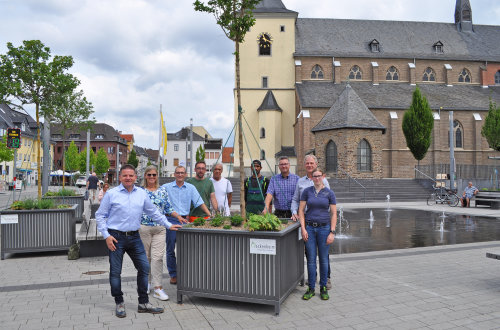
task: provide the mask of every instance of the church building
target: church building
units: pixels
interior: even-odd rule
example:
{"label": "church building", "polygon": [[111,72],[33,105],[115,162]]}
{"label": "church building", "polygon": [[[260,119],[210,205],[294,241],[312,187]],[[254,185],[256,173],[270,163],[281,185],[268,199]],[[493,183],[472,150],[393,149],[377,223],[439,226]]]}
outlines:
{"label": "church building", "polygon": [[[254,10],[255,24],[246,35],[244,43],[240,45],[242,107],[244,112],[245,166],[249,166],[251,159],[262,159],[264,174],[269,175],[272,170],[277,171],[278,158],[284,154],[290,157],[294,172],[303,175],[303,160],[305,155],[314,154],[329,177],[380,178],[412,178],[417,162],[407,147],[402,128],[403,113],[410,107],[413,92],[418,85],[434,113],[434,126],[431,145],[421,165],[449,164],[449,113],[453,111],[453,134],[456,164],[481,165],[495,165],[492,157],[500,155],[489,147],[481,132],[489,107],[490,99],[500,105],[500,26],[492,26],[473,24],[473,13],[469,0],[457,0],[455,8],[450,8],[450,15],[454,15],[454,23],[414,22],[409,21],[300,18],[298,13],[286,8],[281,0],[262,0]],[[235,156],[235,169],[240,164]],[[239,155],[236,143],[234,154]]]}

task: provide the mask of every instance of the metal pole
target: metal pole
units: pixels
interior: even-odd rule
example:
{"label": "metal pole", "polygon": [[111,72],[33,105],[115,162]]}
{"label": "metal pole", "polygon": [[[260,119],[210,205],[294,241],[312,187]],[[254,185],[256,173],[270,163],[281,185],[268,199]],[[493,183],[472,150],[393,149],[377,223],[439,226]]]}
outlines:
{"label": "metal pole", "polygon": [[454,151],[454,147],[453,120],[453,111],[449,111],[449,131],[450,151],[450,189],[454,189],[455,187],[455,166]]}
{"label": "metal pole", "polygon": [[190,177],[192,177],[193,161],[193,120],[191,117],[190,122]]}
{"label": "metal pole", "polygon": [[185,147],[185,164],[184,164],[186,167],[186,171],[187,173],[187,169],[188,153],[188,137],[186,134]]}
{"label": "metal pole", "polygon": [[160,104],[160,121],[159,125],[158,150],[158,156],[157,160],[158,174],[160,176],[162,176],[161,172],[162,172],[161,160],[162,160],[161,154],[163,141],[162,136],[163,131],[162,130],[162,125],[163,123],[161,122],[162,114],[162,104]]}
{"label": "metal pole", "polygon": [[43,128],[43,155],[44,155],[42,163],[42,195],[45,195],[47,193],[49,184],[50,160],[50,122],[47,120],[45,120]]}
{"label": "metal pole", "polygon": [[[14,151],[13,171],[13,180],[14,184],[13,189],[13,201],[15,201],[16,200],[15,195],[16,186],[17,172],[16,166],[17,158],[17,148],[15,148]],[[40,178],[40,175],[39,176]]]}
{"label": "metal pole", "polygon": [[90,147],[91,149],[90,142],[90,129],[88,129],[87,132],[87,146],[86,163],[86,179],[88,179],[90,175],[89,171],[90,155]]}
{"label": "metal pole", "polygon": [[116,158],[116,185],[119,185],[119,180],[118,175],[119,177],[120,162],[120,158],[119,143],[117,143]]}

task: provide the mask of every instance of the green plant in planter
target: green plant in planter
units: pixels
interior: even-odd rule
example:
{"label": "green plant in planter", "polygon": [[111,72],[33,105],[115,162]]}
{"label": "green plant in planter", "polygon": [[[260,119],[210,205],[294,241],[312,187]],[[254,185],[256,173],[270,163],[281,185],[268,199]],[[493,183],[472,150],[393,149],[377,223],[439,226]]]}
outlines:
{"label": "green plant in planter", "polygon": [[231,225],[234,226],[239,226],[243,223],[244,219],[240,216],[242,215],[234,215],[230,217]]}
{"label": "green plant in planter", "polygon": [[13,202],[10,208],[14,210],[22,210],[45,209],[67,208],[70,206],[66,205],[61,205],[57,207],[55,205],[53,200],[45,199],[25,199],[27,200]]}
{"label": "green plant in planter", "polygon": [[217,214],[214,218],[212,218],[210,222],[212,226],[217,227],[219,227],[223,225],[225,220],[223,216],[221,214]]}
{"label": "green plant in planter", "polygon": [[76,196],[78,195],[76,191],[72,189],[67,189],[63,188],[58,191],[55,192],[49,191],[45,194],[46,197],[55,196]]}
{"label": "green plant in planter", "polygon": [[193,225],[196,226],[201,226],[205,224],[205,219],[201,217],[196,218],[193,222]]}
{"label": "green plant in planter", "polygon": [[263,215],[250,214],[249,218],[245,226],[250,231],[279,231],[281,228],[281,221],[273,214],[267,213]]}
{"label": "green plant in planter", "polygon": [[232,228],[232,226],[228,224],[229,225],[225,225],[224,224],[223,229],[228,230]]}

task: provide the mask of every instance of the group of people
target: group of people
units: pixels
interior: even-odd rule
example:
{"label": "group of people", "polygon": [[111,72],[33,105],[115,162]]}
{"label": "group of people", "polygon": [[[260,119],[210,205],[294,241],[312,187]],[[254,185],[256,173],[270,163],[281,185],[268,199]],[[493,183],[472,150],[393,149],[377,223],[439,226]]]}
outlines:
{"label": "group of people", "polygon": [[89,193],[89,199],[93,202],[95,202],[95,198],[97,194],[98,200],[100,203],[104,195],[109,188],[110,187],[108,183],[102,183],[97,176],[96,172],[92,172],[89,176],[86,183],[86,189]]}
{"label": "group of people", "polygon": [[[175,250],[176,232],[182,225],[199,217],[209,218],[215,211],[229,216],[232,199],[232,187],[230,182],[222,176],[223,167],[219,163],[212,168],[212,178],[206,177],[207,165],[202,161],[195,164],[196,176],[186,179],[186,167],[176,166],[174,173],[175,180],[160,186],[158,173],[155,166],[148,166],[145,170],[141,187],[135,186],[137,176],[135,168],[128,164],[121,168],[119,174],[120,184],[103,195],[100,206],[96,214],[97,226],[106,242],[109,252],[111,293],[116,303],[115,315],[121,318],[127,316],[121,286],[121,272],[124,253],[128,254],[132,260],[137,271],[138,313],[163,313],[163,308],[153,306],[149,301],[149,293],[159,300],[170,299],[162,286],[163,256],[166,255],[166,262],[171,284],[177,284],[177,272]],[[315,295],[316,271],[316,257],[319,256],[320,283],[320,294],[322,299],[329,299],[328,290],[331,286],[328,254],[329,246],[334,240],[336,221],[336,203],[335,194],[330,190],[323,171],[317,168],[318,163],[315,156],[307,155],[304,164],[307,175],[301,178],[290,172],[290,163],[288,157],[280,157],[279,162],[280,173],[269,179],[260,174],[261,163],[258,159],[252,162],[252,176],[245,180],[245,199],[247,203],[246,212],[256,214],[272,212],[272,201],[275,206],[274,214],[281,218],[290,218],[301,223],[301,235],[305,242],[308,273],[308,288],[302,299],[308,300]]]}

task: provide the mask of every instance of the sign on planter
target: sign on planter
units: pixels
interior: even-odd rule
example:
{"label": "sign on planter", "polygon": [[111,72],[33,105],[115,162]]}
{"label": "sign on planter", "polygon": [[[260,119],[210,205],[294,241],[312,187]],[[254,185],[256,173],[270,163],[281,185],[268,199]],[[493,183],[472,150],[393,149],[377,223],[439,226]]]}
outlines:
{"label": "sign on planter", "polygon": [[18,222],[18,214],[2,214],[0,218],[0,223],[3,224],[17,224]]}
{"label": "sign on planter", "polygon": [[272,239],[255,239],[251,238],[250,241],[250,254],[259,254],[276,255],[276,240]]}

